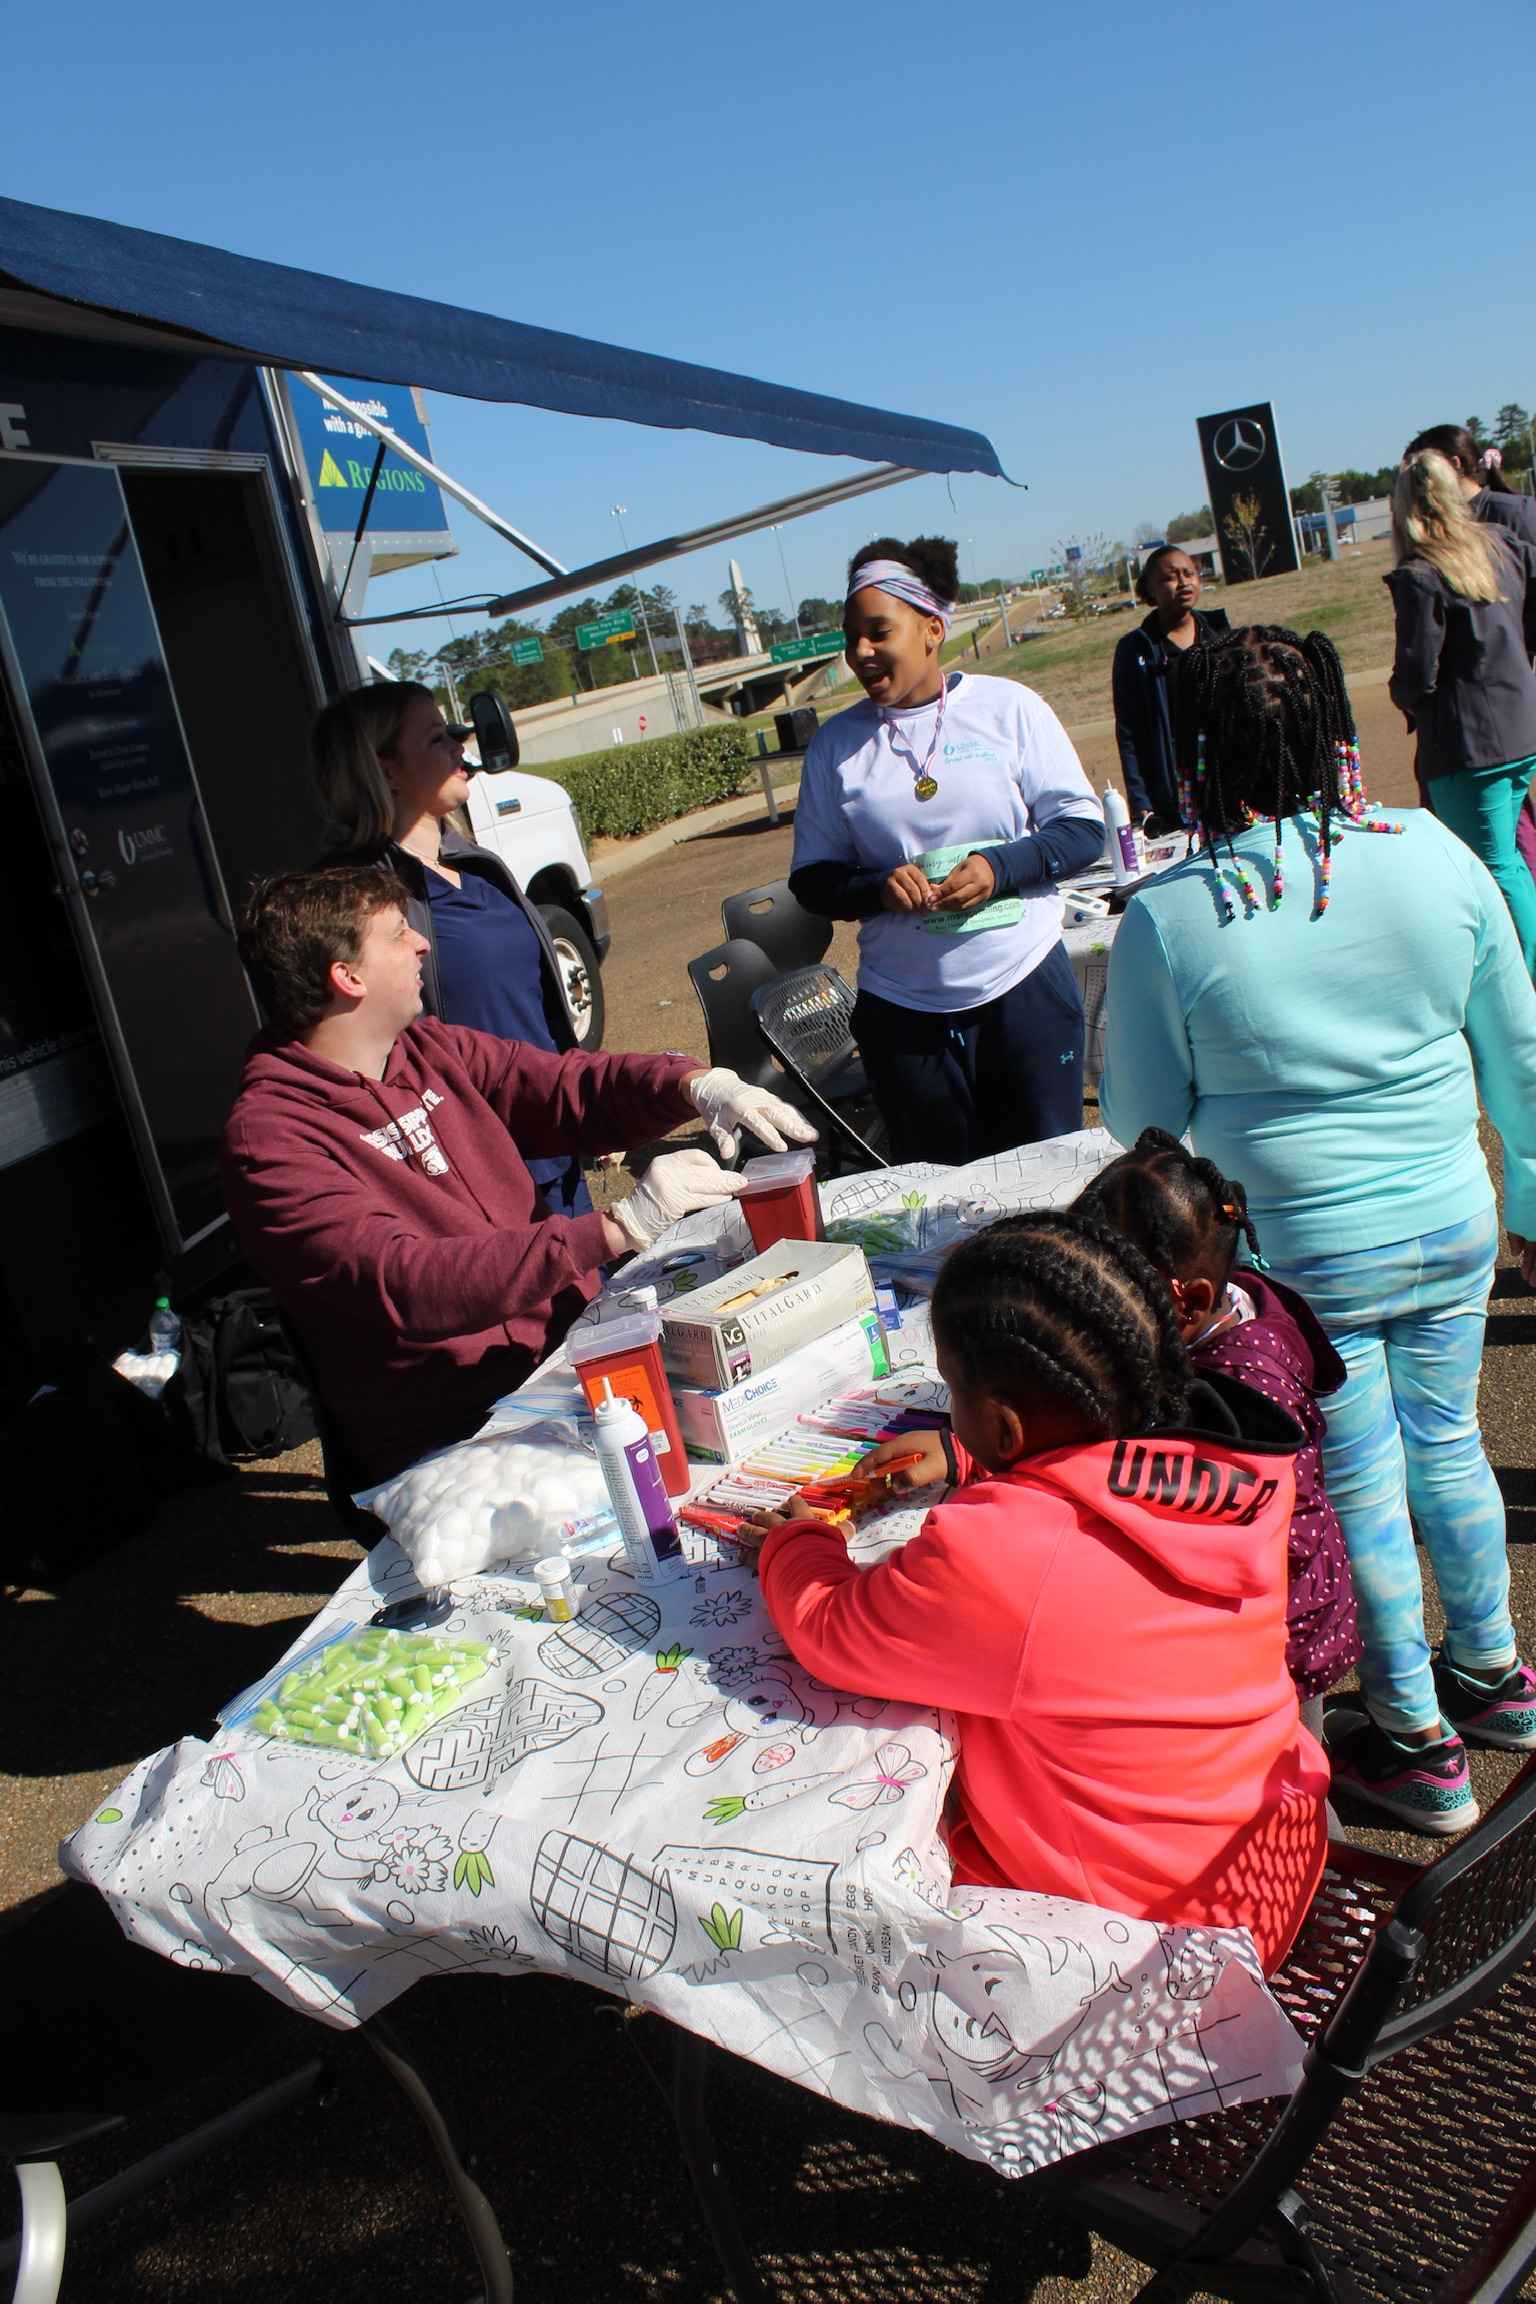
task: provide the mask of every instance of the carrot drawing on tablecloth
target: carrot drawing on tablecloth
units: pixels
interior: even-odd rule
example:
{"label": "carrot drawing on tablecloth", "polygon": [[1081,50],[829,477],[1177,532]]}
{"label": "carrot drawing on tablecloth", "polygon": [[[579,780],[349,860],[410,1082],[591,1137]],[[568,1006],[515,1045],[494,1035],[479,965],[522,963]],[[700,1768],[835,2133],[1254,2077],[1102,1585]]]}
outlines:
{"label": "carrot drawing on tablecloth", "polygon": [[664,1694],[675,1689],[678,1684],[678,1675],[683,1662],[693,1651],[677,1643],[656,1652],[653,1671],[642,1684],[636,1696],[633,1716],[637,1721],[648,1715]]}
{"label": "carrot drawing on tablecloth", "polygon": [[733,1821],[745,1812],[759,1811],[785,1803],[819,1786],[835,1782],[841,1774],[841,1770],[827,1770],[761,1785],[742,1795],[721,1795],[709,1800],[704,1811],[705,1821],[716,1826]]}

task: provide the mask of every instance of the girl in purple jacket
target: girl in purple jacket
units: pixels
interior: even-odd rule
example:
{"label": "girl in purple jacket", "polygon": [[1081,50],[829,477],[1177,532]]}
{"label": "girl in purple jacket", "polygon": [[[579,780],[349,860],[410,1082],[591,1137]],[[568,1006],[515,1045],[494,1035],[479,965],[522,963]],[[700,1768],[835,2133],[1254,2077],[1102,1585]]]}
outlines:
{"label": "girl in purple jacket", "polygon": [[1320,1451],[1326,1423],[1317,1401],[1344,1381],[1345,1368],[1304,1300],[1251,1265],[1233,1270],[1240,1235],[1257,1261],[1259,1248],[1242,1187],[1159,1128],[1144,1129],[1134,1148],[1101,1171],[1076,1204],[1098,1214],[1135,1243],[1168,1279],[1189,1357],[1199,1371],[1226,1374],[1275,1400],[1301,1428],[1305,1443],[1295,1459],[1296,1499],[1289,1540],[1288,1663],[1309,1727],[1320,1736],[1323,1694],[1353,1668],[1362,1652],[1344,1533],[1325,1492]]}

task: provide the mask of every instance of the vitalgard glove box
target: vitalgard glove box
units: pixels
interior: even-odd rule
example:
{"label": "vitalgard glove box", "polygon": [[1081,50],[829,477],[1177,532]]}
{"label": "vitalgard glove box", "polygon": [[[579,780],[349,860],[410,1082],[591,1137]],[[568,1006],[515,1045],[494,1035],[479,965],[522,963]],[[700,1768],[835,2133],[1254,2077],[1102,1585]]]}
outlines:
{"label": "vitalgard glove box", "polygon": [[863,1251],[840,1243],[784,1241],[702,1288],[662,1308],[662,1356],[669,1374],[686,1384],[722,1391],[773,1366],[797,1349],[876,1308],[874,1283]]}

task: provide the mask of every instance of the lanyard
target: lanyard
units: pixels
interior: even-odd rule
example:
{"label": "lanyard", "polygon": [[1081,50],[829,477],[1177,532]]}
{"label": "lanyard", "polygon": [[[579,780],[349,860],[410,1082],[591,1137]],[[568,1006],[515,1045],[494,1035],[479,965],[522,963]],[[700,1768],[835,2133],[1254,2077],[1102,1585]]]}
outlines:
{"label": "lanyard", "polygon": [[947,691],[947,679],[941,678],[934,727],[926,756],[921,763],[901,732],[893,715],[882,712],[882,719],[892,751],[904,755],[914,779],[914,795],[919,802],[925,802],[935,796],[940,787],[930,771],[941,737]]}

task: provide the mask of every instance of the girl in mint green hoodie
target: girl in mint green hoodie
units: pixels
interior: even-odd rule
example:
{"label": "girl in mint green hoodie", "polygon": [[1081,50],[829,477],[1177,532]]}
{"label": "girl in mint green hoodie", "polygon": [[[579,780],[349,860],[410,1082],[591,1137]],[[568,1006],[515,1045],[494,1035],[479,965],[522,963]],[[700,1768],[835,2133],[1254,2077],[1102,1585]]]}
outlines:
{"label": "girl in mint green hoodie", "polygon": [[[1478,1097],[1505,1144],[1505,1215],[1513,1235],[1536,1238],[1536,999],[1503,898],[1478,858],[1424,810],[1388,819],[1366,806],[1342,669],[1328,640],[1259,626],[1217,639],[1185,669],[1176,732],[1192,854],[1131,898],[1113,951],[1101,1103],[1107,1125],[1127,1145],[1148,1125],[1191,1136],[1198,1152],[1247,1183],[1250,1208],[1277,1277],[1306,1296],[1349,1372],[1328,1406],[1324,1461],[1328,1492],[1346,1532],[1361,1621],[1363,1708],[1331,1718],[1335,1779],[1399,1822],[1442,1833],[1476,1821],[1463,1741],[1536,1748],[1536,1676],[1516,1654],[1502,1500],[1477,1430],[1477,1380],[1498,1235],[1493,1189],[1478,1140]],[[1448,1630],[1438,1658],[1427,1648],[1414,1524],[1435,1567]]]}

